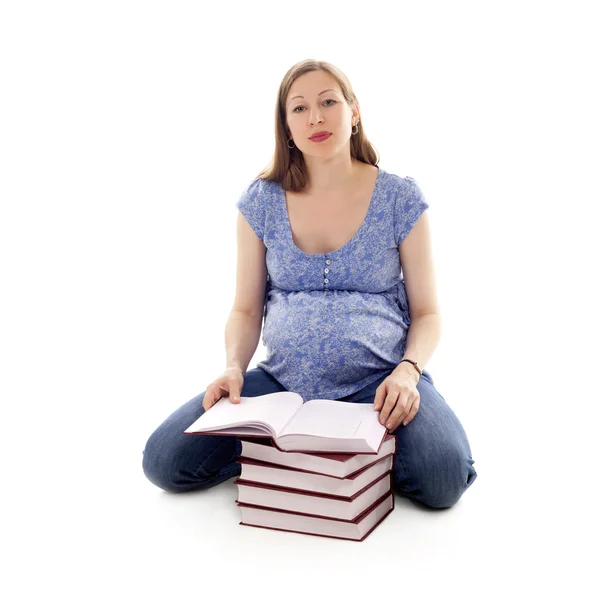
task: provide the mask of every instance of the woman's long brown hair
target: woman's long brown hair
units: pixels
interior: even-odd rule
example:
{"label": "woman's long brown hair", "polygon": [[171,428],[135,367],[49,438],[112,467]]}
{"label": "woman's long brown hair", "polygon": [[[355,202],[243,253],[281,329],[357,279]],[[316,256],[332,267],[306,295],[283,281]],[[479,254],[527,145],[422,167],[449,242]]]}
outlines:
{"label": "woman's long brown hair", "polygon": [[[343,96],[350,107],[357,98],[348,79],[340,69],[327,62],[308,59],[295,64],[287,71],[279,87],[275,115],[275,152],[269,165],[258,174],[257,178],[269,181],[279,182],[284,190],[299,191],[303,189],[308,182],[308,176],[304,159],[300,150],[295,147],[290,149],[288,145],[289,133],[287,126],[285,100],[294,81],[300,76],[308,72],[319,70],[327,72],[338,81]],[[351,157],[368,164],[377,165],[380,159],[377,152],[367,138],[364,126],[364,118],[361,116],[357,134],[351,136],[350,143]]]}

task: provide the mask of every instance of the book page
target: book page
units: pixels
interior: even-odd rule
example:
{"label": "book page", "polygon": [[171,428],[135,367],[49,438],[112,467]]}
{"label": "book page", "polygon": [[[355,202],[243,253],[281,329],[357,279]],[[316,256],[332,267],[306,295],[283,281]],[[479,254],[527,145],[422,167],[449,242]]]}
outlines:
{"label": "book page", "polygon": [[296,413],[280,435],[295,434],[307,435],[330,438],[363,438],[363,432],[371,430],[372,426],[378,422],[379,413],[373,409],[373,404],[363,404],[349,403],[333,400],[312,400],[304,403],[300,410]]}
{"label": "book page", "polygon": [[238,426],[243,427],[258,422],[266,423],[274,432],[277,436],[294,414],[303,404],[303,399],[298,394],[291,392],[278,392],[255,397],[241,396],[240,403],[236,404],[231,403],[228,397],[224,397],[194,422],[186,431],[188,433],[204,431],[215,431]]}

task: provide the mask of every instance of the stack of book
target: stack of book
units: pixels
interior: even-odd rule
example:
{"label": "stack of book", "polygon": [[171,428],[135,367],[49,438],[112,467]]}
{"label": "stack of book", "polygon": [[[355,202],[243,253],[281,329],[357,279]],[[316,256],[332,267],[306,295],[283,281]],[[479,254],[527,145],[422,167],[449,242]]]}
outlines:
{"label": "stack of book", "polygon": [[378,421],[379,413],[373,410],[373,404],[357,404],[328,400],[313,400],[306,402],[297,394],[290,392],[279,392],[256,397],[242,397],[239,404],[233,404],[226,398],[221,400],[186,430],[186,434],[235,435],[242,439],[242,451],[238,461],[242,468],[241,476],[236,482],[238,490],[237,504],[242,513],[241,525],[251,526],[358,541],[362,541],[388,516],[395,506],[391,478],[396,441]]}
{"label": "stack of book", "polygon": [[242,520],[239,524],[361,541],[394,509],[394,498],[391,486],[391,475],[396,439],[391,435],[386,437],[377,454],[339,454],[282,452],[271,441],[242,439],[242,453],[238,461],[242,466],[241,476],[236,482],[238,489],[238,505],[242,513]]}

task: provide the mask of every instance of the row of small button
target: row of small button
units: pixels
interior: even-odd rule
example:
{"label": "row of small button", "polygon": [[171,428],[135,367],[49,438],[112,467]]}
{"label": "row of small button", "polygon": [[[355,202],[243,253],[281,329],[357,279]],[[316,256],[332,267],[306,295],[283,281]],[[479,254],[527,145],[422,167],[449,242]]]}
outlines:
{"label": "row of small button", "polygon": [[[329,279],[326,277],[324,277],[324,286],[326,291],[328,291],[328,287]],[[324,268],[324,272],[326,276],[329,272],[329,268]],[[327,265],[331,264],[332,260],[328,259],[325,261]],[[270,281],[270,276],[267,272],[267,281]]]}

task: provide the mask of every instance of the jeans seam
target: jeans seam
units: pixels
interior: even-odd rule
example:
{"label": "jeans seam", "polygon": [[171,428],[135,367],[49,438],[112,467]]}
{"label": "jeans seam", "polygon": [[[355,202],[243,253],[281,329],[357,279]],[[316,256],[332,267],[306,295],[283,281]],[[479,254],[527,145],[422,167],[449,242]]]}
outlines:
{"label": "jeans seam", "polygon": [[[396,451],[395,458],[399,463],[403,473],[406,475],[404,476],[408,476],[406,472],[405,465],[401,458],[401,454]],[[397,439],[396,438],[396,443],[398,443]]]}
{"label": "jeans seam", "polygon": [[[395,455],[395,459],[397,459],[400,464],[400,465],[405,476],[409,481],[409,483],[412,483],[412,480],[407,471],[406,472],[405,464],[401,457],[401,453]],[[406,494],[397,488],[396,489],[401,496],[412,498],[412,496],[406,496]],[[436,503],[440,501],[436,497]],[[422,500],[416,499],[418,500],[422,502]]]}
{"label": "jeans seam", "polygon": [[[238,468],[238,466],[242,466],[236,461],[234,465],[222,472],[222,475],[228,475],[231,473],[235,473],[235,472]],[[223,477],[226,479],[229,477]]]}
{"label": "jeans seam", "polygon": [[234,472],[238,469],[238,463],[224,470],[219,471],[213,478],[210,482],[213,486],[219,484],[237,474]]}
{"label": "jeans seam", "polygon": [[[206,473],[206,471],[203,466],[215,453],[222,445],[225,441],[218,440],[210,453],[205,458],[202,464],[198,466],[194,472],[194,476],[198,478],[200,469]],[[215,474],[215,475],[219,475],[220,470]],[[238,439],[234,436],[230,436],[236,439]]]}

